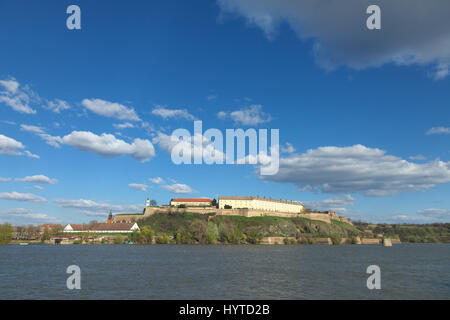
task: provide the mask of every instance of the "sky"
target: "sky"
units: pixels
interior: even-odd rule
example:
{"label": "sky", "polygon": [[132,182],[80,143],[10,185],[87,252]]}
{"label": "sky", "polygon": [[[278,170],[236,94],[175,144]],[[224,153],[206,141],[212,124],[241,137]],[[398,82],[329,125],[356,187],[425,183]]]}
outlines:
{"label": "sky", "polygon": [[[450,222],[450,73],[450,3],[444,0],[420,1],[317,1],[257,0],[154,1],[10,1],[0,1],[0,221],[14,224],[75,223],[105,220],[110,210],[114,213],[142,212],[147,196],[163,205],[177,197],[216,197],[220,195],[262,196],[300,201],[314,210],[333,210],[354,220],[395,223]],[[202,120],[203,129],[216,128],[225,134],[226,129],[279,129],[280,167],[276,175],[261,175],[258,165],[198,165],[174,164],[171,158],[170,136],[175,129],[194,130],[194,120]],[[381,30],[368,30],[366,7],[376,3],[381,9]],[[81,8],[81,30],[68,30],[66,8],[74,3]]]}

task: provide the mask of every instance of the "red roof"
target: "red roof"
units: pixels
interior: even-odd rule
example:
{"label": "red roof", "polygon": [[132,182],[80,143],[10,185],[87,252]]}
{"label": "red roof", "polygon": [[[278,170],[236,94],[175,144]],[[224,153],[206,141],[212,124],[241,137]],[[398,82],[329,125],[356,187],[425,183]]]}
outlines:
{"label": "red roof", "polygon": [[179,199],[174,199],[171,201],[178,202],[211,202],[214,200],[210,199],[200,198],[199,199],[189,198],[182,199],[184,198],[177,198]]}

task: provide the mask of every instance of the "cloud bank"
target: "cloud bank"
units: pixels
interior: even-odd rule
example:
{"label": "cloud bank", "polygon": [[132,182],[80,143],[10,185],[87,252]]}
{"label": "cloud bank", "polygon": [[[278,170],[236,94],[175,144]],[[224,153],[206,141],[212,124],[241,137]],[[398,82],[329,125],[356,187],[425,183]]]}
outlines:
{"label": "cloud bank", "polygon": [[296,154],[280,159],[280,167],[277,174],[270,176],[261,176],[261,179],[294,184],[305,190],[311,191],[315,190],[333,194],[348,193],[359,193],[369,196],[387,196],[402,191],[424,191],[438,184],[450,182],[450,163],[437,160],[421,164],[412,163],[395,156],[387,155],[385,151],[360,145],[356,145],[348,147],[321,147],[309,150],[302,154]]}
{"label": "cloud bank", "polygon": [[[273,39],[276,35],[278,26],[286,23],[302,41],[313,39],[312,51],[318,64],[323,68],[330,69],[343,65],[356,69],[362,69],[392,63],[398,65],[432,65],[430,73],[436,81],[449,75],[450,55],[450,20],[448,16],[450,9],[450,2],[446,0],[412,1],[408,0],[348,0],[344,3],[340,0],[217,0],[224,15],[232,14],[244,17],[249,24],[261,28],[268,38]],[[367,17],[366,10],[373,3],[381,7],[381,30],[372,31],[367,29],[366,24]]]}

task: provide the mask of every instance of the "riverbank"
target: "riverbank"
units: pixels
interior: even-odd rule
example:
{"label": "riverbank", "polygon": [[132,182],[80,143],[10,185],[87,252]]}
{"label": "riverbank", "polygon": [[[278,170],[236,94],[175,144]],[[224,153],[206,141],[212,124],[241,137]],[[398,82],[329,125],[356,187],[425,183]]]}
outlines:
{"label": "riverbank", "polygon": [[[51,230],[45,229],[39,237],[32,233],[33,238],[27,239],[23,232],[17,234],[14,243],[18,244],[24,243],[71,244],[291,244],[302,244],[306,245],[319,244],[382,244],[383,239],[389,239],[391,244],[406,243],[450,243],[450,224],[408,225],[371,224],[359,222],[347,223],[342,221],[334,220],[327,222],[305,218],[293,218],[266,216],[256,217],[230,216],[184,212],[180,213],[164,213],[160,212],[139,221],[139,230],[131,233],[97,233],[93,232],[67,233],[63,232],[62,227],[55,227]],[[11,233],[9,239],[13,238]]]}

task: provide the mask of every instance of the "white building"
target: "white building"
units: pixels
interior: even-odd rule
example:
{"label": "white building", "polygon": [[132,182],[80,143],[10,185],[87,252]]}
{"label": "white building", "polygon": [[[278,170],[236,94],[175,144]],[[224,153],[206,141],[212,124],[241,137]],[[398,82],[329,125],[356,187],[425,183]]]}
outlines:
{"label": "white building", "polygon": [[177,207],[181,205],[187,207],[208,207],[212,206],[213,199],[199,198],[195,199],[189,198],[179,198],[177,199],[172,199],[170,203],[171,206]]}
{"label": "white building", "polygon": [[276,212],[299,213],[304,209],[304,207],[301,202],[296,201],[280,200],[268,198],[260,197],[243,197],[223,196],[219,196],[219,209],[225,209],[225,207],[235,209],[242,209],[259,210]]}

